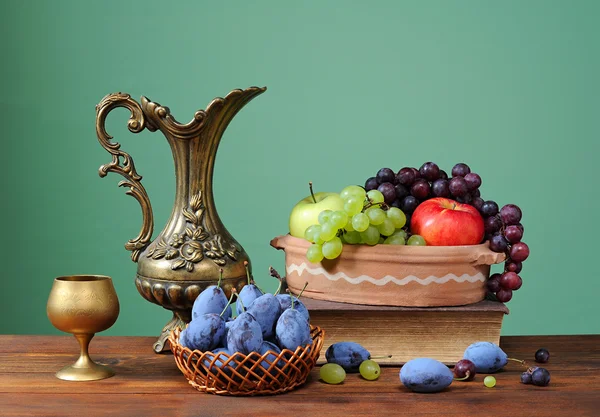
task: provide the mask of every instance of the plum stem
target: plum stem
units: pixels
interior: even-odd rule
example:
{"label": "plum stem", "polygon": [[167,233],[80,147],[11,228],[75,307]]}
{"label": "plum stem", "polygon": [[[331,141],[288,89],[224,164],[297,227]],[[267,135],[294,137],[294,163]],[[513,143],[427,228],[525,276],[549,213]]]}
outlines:
{"label": "plum stem", "polygon": [[527,367],[528,367],[528,366],[525,360],[523,360],[512,358],[507,358],[507,360],[513,361],[519,363],[524,366]]}
{"label": "plum stem", "polygon": [[217,285],[218,288],[220,288],[223,276],[223,268],[220,268],[220,274],[219,279]]}
{"label": "plum stem", "polygon": [[244,264],[247,277],[247,284],[250,285],[251,283],[250,275],[249,270],[248,263],[249,265],[248,261],[244,261]]}
{"label": "plum stem", "polygon": [[271,266],[269,268],[270,275],[275,278],[279,281],[279,284],[277,290],[274,294],[276,297],[281,291],[283,283],[283,280],[278,272]]}
{"label": "plum stem", "polygon": [[369,356],[369,359],[385,359],[392,358],[392,355],[380,355],[376,356]]}
{"label": "plum stem", "polygon": [[313,189],[313,183],[311,182],[309,182],[309,185],[310,193],[314,203],[315,203],[316,205],[317,201],[314,194]]}
{"label": "plum stem", "polygon": [[308,284],[308,282],[305,282],[305,284],[303,288],[297,297],[299,299],[302,295]]}
{"label": "plum stem", "polygon": [[[232,302],[233,300],[234,295],[237,293],[235,288],[232,288],[231,290],[231,294],[227,304],[220,315],[221,318],[225,312]],[[241,300],[240,301],[241,303]]]}

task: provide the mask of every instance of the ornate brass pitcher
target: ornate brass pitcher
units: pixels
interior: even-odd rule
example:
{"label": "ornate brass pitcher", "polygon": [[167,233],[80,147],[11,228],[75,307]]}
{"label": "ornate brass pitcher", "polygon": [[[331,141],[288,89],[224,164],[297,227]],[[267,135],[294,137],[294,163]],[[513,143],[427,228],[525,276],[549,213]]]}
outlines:
{"label": "ornate brass pitcher", "polygon": [[[170,113],[169,109],[142,96],[140,105],[127,94],[117,93],[106,95],[96,107],[96,130],[99,142],[112,156],[112,161],[100,167],[99,173],[102,178],[109,172],[120,173],[125,179],[118,185],[129,188],[126,193],[137,199],[141,206],[143,217],[143,223],[139,235],[125,244],[125,248],[131,252],[131,259],[138,264],[135,282],[138,291],[144,298],[173,312],[173,317],[167,324],[153,347],[156,352],[163,352],[168,335],[173,328],[191,320],[191,310],[194,300],[204,288],[217,282],[220,268],[224,270],[222,285],[228,297],[233,286],[239,291],[246,282],[244,261],[249,261],[248,255],[222,224],[214,204],[212,186],[213,169],[218,145],[227,126],[232,119],[250,100],[264,92],[266,88],[251,87],[245,90],[234,90],[224,98],[215,98],[206,109],[197,111],[190,123],[180,124]],[[126,107],[131,113],[127,128],[134,133],[139,133],[145,128],[153,132],[159,129],[169,142],[175,162],[176,184],[175,202],[171,216],[161,233],[151,243],[154,221],[150,200],[130,155],[120,149],[120,144],[109,140],[113,138],[105,131],[105,120],[110,111],[118,107]]]}

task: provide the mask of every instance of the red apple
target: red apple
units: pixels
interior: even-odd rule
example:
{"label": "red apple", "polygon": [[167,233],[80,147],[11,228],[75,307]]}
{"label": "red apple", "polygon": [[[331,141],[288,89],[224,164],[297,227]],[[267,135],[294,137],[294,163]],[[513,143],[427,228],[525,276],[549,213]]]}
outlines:
{"label": "red apple", "polygon": [[448,246],[473,245],[481,243],[484,236],[484,220],[476,208],[467,204],[462,204],[450,199],[438,197],[430,199],[420,204],[413,213],[411,220],[411,232],[422,236],[429,246]]}

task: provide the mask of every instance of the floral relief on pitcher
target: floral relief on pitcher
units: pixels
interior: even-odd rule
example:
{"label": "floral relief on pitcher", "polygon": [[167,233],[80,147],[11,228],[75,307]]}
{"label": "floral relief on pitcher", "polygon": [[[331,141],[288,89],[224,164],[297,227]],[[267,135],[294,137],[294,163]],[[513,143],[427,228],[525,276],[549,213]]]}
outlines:
{"label": "floral relief on pitcher", "polygon": [[222,266],[227,263],[227,257],[234,261],[237,260],[237,253],[241,250],[238,246],[225,240],[222,236],[218,234],[211,236],[206,232],[203,226],[204,210],[202,203],[202,193],[200,192],[191,198],[189,207],[184,208],[182,213],[186,220],[186,226],[184,233],[173,233],[166,241],[163,237],[158,241],[151,244],[145,256],[156,260],[161,259],[171,260],[171,270],[185,268],[188,272],[192,272],[195,264],[206,258],[212,259],[217,265]]}

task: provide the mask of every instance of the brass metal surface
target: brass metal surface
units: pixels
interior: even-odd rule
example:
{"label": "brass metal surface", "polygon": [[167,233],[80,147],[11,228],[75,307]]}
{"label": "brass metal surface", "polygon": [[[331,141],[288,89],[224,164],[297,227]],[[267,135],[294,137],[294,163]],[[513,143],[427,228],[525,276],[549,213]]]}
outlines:
{"label": "brass metal surface", "polygon": [[80,357],[74,364],[67,366],[56,373],[57,378],[66,380],[79,381],[86,381],[102,379],[115,375],[109,367],[95,363],[89,356],[88,350],[89,344],[95,333],[103,331],[111,327],[119,315],[119,302],[111,278],[106,276],[96,275],[75,275],[55,278],[47,304],[47,314],[53,326],[64,332],[74,334],[80,345]]}
{"label": "brass metal surface", "polygon": [[[173,317],[165,327],[154,348],[157,352],[169,349],[165,342],[171,330],[190,320],[192,306],[197,296],[204,288],[217,283],[220,267],[224,270],[222,286],[228,298],[233,287],[239,291],[246,283],[244,261],[251,261],[243,248],[230,234],[219,218],[213,196],[213,171],[217,149],[225,129],[236,114],[251,100],[264,92],[267,88],[251,87],[244,90],[233,90],[223,98],[216,98],[203,110],[196,111],[191,121],[185,124],[179,123],[171,114],[169,109],[142,96],[140,105],[127,94],[117,93],[106,95],[97,106],[96,129],[99,142],[112,156],[112,161],[100,167],[99,173],[102,178],[109,172],[120,173],[125,179],[118,184],[129,188],[127,193],[137,199],[141,206],[143,219],[140,233],[124,245],[130,251],[132,260],[138,263],[135,286],[144,298],[173,312]],[[111,142],[112,137],[105,130],[105,120],[110,111],[118,107],[127,108],[131,113],[127,126],[132,133],[139,133],[145,129],[162,132],[171,147],[175,166],[175,199],[172,213],[165,226],[155,239],[151,241],[154,224],[153,214],[150,200],[130,155],[120,149],[120,143]]]}

